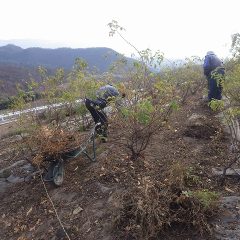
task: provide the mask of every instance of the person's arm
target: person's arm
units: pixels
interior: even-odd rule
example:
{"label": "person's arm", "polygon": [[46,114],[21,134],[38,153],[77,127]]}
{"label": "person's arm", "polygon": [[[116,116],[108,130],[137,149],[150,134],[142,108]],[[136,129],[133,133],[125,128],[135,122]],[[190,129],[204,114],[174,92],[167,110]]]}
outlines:
{"label": "person's arm", "polygon": [[211,73],[210,58],[207,56],[206,55],[203,66],[204,74],[206,76],[207,76]]}

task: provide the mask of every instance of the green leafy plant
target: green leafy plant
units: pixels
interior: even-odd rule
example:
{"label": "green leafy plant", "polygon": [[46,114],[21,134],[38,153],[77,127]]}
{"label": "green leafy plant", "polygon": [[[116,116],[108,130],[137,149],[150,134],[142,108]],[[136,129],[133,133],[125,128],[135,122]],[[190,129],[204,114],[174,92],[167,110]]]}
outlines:
{"label": "green leafy plant", "polygon": [[220,196],[219,197],[219,193],[205,189],[203,190],[198,190],[190,193],[189,195],[197,198],[201,203],[205,209],[205,210],[210,209],[216,206],[216,204]]}
{"label": "green leafy plant", "polygon": [[[149,144],[152,136],[162,128],[166,119],[167,119],[171,112],[169,109],[172,109],[173,91],[166,81],[161,81],[158,77],[158,73],[151,69],[158,69],[163,59],[163,54],[159,51],[153,52],[149,49],[140,51],[132,44],[128,41],[126,39],[121,32],[125,29],[120,26],[117,21],[113,21],[108,24],[110,28],[110,36],[117,34],[129,45],[134,49],[137,54],[136,61],[133,62],[125,73],[126,85],[126,97],[122,104],[121,110],[115,112],[119,113],[113,118],[113,123],[118,129],[122,129],[117,138],[125,146],[130,150],[132,159],[136,159],[140,157]],[[122,62],[121,63],[120,68],[124,67],[126,69],[127,62],[123,67]],[[115,65],[114,70],[116,73],[117,69],[117,65]],[[169,93],[166,89],[170,89]]]}

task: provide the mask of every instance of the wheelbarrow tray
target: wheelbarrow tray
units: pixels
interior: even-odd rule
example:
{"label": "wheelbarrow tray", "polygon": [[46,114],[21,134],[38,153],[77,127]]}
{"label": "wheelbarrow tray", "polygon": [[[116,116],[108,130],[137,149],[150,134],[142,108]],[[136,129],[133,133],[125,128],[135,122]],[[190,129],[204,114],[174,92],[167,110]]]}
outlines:
{"label": "wheelbarrow tray", "polygon": [[[95,132],[93,132],[93,133],[87,141],[83,144],[79,146],[68,149],[65,151],[60,152],[53,156],[54,155],[50,156],[49,155],[44,158],[44,161],[46,161],[50,162],[47,172],[44,178],[45,181],[53,181],[56,186],[60,186],[63,182],[64,172],[64,163],[68,160],[73,159],[77,157],[81,154],[83,154],[89,159],[92,161],[96,161],[95,140]],[[93,155],[94,156],[90,156],[87,151],[87,147],[90,142],[92,143]]]}

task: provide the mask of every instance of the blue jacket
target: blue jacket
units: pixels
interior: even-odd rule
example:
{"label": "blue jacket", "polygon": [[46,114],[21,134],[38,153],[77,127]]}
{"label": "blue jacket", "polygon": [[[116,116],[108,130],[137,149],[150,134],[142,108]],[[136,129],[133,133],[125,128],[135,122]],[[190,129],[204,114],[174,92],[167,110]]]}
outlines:
{"label": "blue jacket", "polygon": [[205,55],[204,65],[203,63],[204,75],[206,76],[210,76],[211,72],[218,67],[223,67],[223,64],[221,60],[212,52],[208,52],[206,56]]}

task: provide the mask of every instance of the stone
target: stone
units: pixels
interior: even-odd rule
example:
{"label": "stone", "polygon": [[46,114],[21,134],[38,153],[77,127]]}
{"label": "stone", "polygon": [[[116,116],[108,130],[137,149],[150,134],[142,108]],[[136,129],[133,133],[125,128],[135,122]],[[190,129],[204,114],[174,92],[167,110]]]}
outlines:
{"label": "stone", "polygon": [[111,191],[113,189],[108,187],[107,187],[100,183],[97,183],[97,184],[100,189],[102,193],[106,193]]}
{"label": "stone", "polygon": [[189,117],[189,119],[187,121],[187,126],[201,126],[205,125],[205,123],[206,119],[207,121],[206,116],[194,113]]}
{"label": "stone", "polygon": [[81,231],[85,232],[85,233],[89,232],[89,231],[91,228],[91,223],[89,220],[85,222],[82,226]]}
{"label": "stone", "polygon": [[[236,176],[236,177],[240,176],[240,169],[232,169],[230,168],[226,170],[226,176]],[[223,169],[221,168],[212,168],[212,172],[214,176],[219,176],[223,175]]]}
{"label": "stone", "polygon": [[21,166],[25,164],[26,162],[26,160],[20,160],[16,162],[9,166],[5,168],[0,170],[0,174],[7,170],[10,170],[17,166]]}
{"label": "stone", "polygon": [[238,196],[227,196],[221,198],[219,204],[220,202],[221,215],[216,219],[212,222],[215,227],[214,230],[216,239],[226,240],[230,239],[232,240],[236,240],[240,239],[240,220],[238,211],[240,204],[240,197]]}
{"label": "stone", "polygon": [[80,206],[78,207],[75,209],[74,208],[73,215],[76,215],[82,211],[83,211],[83,207],[82,209]]}
{"label": "stone", "polygon": [[7,182],[4,181],[0,181],[0,193],[4,193],[7,187]]}
{"label": "stone", "polygon": [[4,171],[0,171],[0,178],[7,178],[11,175],[11,171],[7,169],[2,170]]}
{"label": "stone", "polygon": [[24,178],[21,178],[17,176],[11,175],[7,178],[6,177],[6,181],[10,183],[17,183],[24,182]]}
{"label": "stone", "polygon": [[30,172],[34,172],[35,169],[32,164],[29,163],[24,165],[20,168],[22,169],[26,172],[29,173]]}

